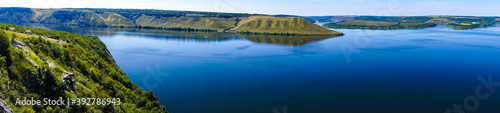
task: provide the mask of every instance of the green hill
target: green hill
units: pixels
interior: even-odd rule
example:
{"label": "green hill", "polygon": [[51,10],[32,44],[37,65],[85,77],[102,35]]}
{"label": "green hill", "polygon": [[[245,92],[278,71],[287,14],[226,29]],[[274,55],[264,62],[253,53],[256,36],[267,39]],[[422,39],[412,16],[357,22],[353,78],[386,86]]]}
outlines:
{"label": "green hill", "polygon": [[334,31],[312,23],[308,21],[301,17],[278,17],[258,16],[254,16],[245,18],[239,23],[237,27],[230,29],[236,32],[258,33],[267,34],[287,34],[308,35],[343,35],[342,33]]}
{"label": "green hill", "polygon": [[423,23],[405,22],[401,22],[381,21],[377,21],[359,20],[349,20],[345,21],[336,23],[330,23],[322,25],[325,27],[332,28],[357,29],[414,29],[423,28],[432,27],[436,26],[436,24],[430,23]]}
{"label": "green hill", "polygon": [[93,11],[83,10],[78,11],[74,10],[54,9],[42,9],[20,8],[0,8],[0,20],[6,21],[23,22],[47,23],[52,24],[65,24],[83,26],[87,26],[110,27],[120,27],[122,26],[127,27],[131,27],[135,26],[132,21],[118,14],[109,12],[101,13],[97,13]]}
{"label": "green hill", "polygon": [[180,30],[193,31],[223,31],[234,28],[236,27],[235,31],[248,31],[254,33],[266,34],[270,33],[285,34],[322,35],[340,35],[342,34],[314,24],[300,17],[285,15],[264,15],[256,14],[234,13],[207,12],[187,11],[156,10],[138,9],[108,9],[86,8],[52,9],[11,8],[0,8],[0,20],[5,21],[42,23],[57,24],[62,24],[80,26],[109,27],[147,28],[158,29]]}
{"label": "green hill", "polygon": [[[97,37],[50,30],[12,25],[0,24],[0,98],[4,101],[16,112],[135,112],[139,113],[146,112],[165,112],[164,107],[158,101],[151,91],[144,91],[136,85],[132,83],[128,77],[117,65],[104,44]],[[36,100],[43,100],[43,98],[57,99],[62,98],[68,98],[72,99],[79,98],[110,98],[115,99],[115,104],[107,105],[81,105],[59,106],[42,105],[28,106],[15,105],[17,98],[23,99],[25,97],[29,98],[33,97]],[[30,30],[31,34],[27,34],[26,30]],[[12,31],[10,28],[16,28]],[[117,103],[119,98],[120,104]]]}
{"label": "green hill", "polygon": [[241,36],[248,40],[249,40],[256,43],[267,43],[284,45],[288,45],[299,46],[307,44],[311,42],[318,41],[320,41],[326,39],[332,38],[332,36],[325,35],[313,36],[291,36],[273,35],[250,35],[242,34]]}
{"label": "green hill", "polygon": [[221,30],[221,31],[228,28],[234,27],[234,26],[236,22],[236,17],[230,18],[205,17],[195,17],[197,16],[191,17],[187,16],[175,17],[159,17],[149,16],[144,14],[136,19],[135,21],[137,25],[144,26],[155,27],[176,28],[178,27],[183,28],[189,28],[204,29]]}
{"label": "green hill", "polygon": [[[353,29],[413,29],[433,27],[439,25],[446,25],[454,29],[472,29],[482,27],[486,27],[491,26],[498,22],[497,17],[490,17],[468,16],[356,16],[354,20],[345,20],[340,22],[324,24],[324,27],[332,28]],[[319,17],[315,17],[313,18],[322,19]]]}
{"label": "green hill", "polygon": [[0,20],[4,21],[23,22],[45,23],[52,24],[62,24],[80,26],[107,27],[130,27],[153,28],[173,28],[187,30],[188,27],[191,30],[215,30],[222,31],[225,29],[234,28],[238,17],[246,17],[251,14],[221,13],[204,12],[182,11],[156,10],[124,9],[43,9],[21,8],[0,8]]}
{"label": "green hill", "polygon": [[457,16],[455,17],[447,17],[445,18],[451,21],[451,22],[447,24],[447,26],[456,29],[472,29],[482,27],[486,27],[494,25],[496,17],[475,17],[461,16]]}

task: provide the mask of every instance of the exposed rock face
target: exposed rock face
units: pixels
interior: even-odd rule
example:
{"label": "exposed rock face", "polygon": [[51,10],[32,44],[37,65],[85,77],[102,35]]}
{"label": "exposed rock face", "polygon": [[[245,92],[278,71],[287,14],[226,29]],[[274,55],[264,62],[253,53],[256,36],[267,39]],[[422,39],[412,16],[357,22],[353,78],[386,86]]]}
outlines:
{"label": "exposed rock face", "polygon": [[0,113],[13,113],[13,110],[6,104],[8,103],[6,103],[2,100],[0,98]]}
{"label": "exposed rock face", "polygon": [[29,8],[0,8],[0,17],[10,17],[8,18],[0,18],[0,20],[12,20],[18,22],[35,22],[37,21],[36,12]]}
{"label": "exposed rock face", "polygon": [[83,26],[106,27],[112,26],[117,27],[123,26],[125,27],[134,26],[132,22],[126,18],[122,16],[115,13],[98,13],[87,11],[71,11],[67,10],[47,9],[42,9],[20,8],[0,8],[0,21],[17,22],[33,22],[38,23],[59,24],[63,24]]}

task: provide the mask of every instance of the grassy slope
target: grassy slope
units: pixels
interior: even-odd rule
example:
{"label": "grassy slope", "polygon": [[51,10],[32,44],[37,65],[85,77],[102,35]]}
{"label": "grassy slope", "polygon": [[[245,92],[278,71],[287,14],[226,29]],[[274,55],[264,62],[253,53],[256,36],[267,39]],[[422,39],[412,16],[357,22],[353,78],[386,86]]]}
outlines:
{"label": "grassy slope", "polygon": [[25,22],[23,21],[29,22],[36,21],[36,14],[32,9],[26,8],[0,8],[0,20],[7,20],[18,21]]}
{"label": "grassy slope", "polygon": [[99,15],[101,18],[102,19],[105,21],[108,26],[112,26],[121,27],[121,26],[126,27],[131,27],[136,25],[130,20],[118,14],[109,12],[104,12],[104,13]]}
{"label": "grassy slope", "polygon": [[493,17],[446,17],[449,21],[450,19],[450,23],[447,24],[447,26],[455,29],[472,29],[481,27],[485,27],[490,26],[495,24],[495,18]]}
{"label": "grassy slope", "polygon": [[236,22],[236,18],[228,18],[206,17],[190,17],[186,16],[176,17],[157,17],[145,15],[140,16],[136,21],[135,19],[136,24],[142,26],[156,27],[173,28],[179,27],[182,28],[189,28],[204,29],[221,30],[233,27]]}
{"label": "grassy slope", "polygon": [[[132,83],[116,64],[103,43],[96,37],[42,29],[0,24],[0,32],[9,27],[16,27],[16,32],[6,31],[5,35],[0,34],[0,38],[7,37],[7,41],[11,41],[12,34],[16,34],[16,42],[24,44],[28,51],[14,48],[7,42],[11,47],[7,49],[0,49],[0,51],[10,51],[12,62],[10,65],[0,64],[0,98],[7,102],[12,109],[16,112],[164,112],[163,108],[153,95],[151,91],[146,92]],[[122,105],[111,106],[71,106],[68,108],[61,106],[18,106],[14,105],[15,99],[21,97],[33,97],[36,99],[49,98],[54,99],[59,97],[80,98],[86,97],[91,98],[121,98]],[[75,74],[74,83],[68,82],[62,82],[62,74],[65,70]],[[58,37],[70,41],[70,43],[61,44],[48,39],[37,38],[42,35],[47,35],[53,37]],[[31,35],[19,33],[25,29],[31,29],[36,35]],[[54,63],[55,67],[49,67],[47,59]],[[39,67],[35,67],[29,60],[34,61]]]}
{"label": "grassy slope", "polygon": [[118,27],[122,26],[127,27],[135,26],[132,21],[122,16],[115,13],[111,13],[107,12],[101,14],[90,11],[74,11],[60,10],[56,11],[49,12],[44,14],[45,18],[40,18],[41,23],[46,23],[57,24],[61,23],[82,26],[80,25],[89,26],[111,27],[110,26]]}
{"label": "grassy slope", "polygon": [[398,24],[398,22],[393,22],[377,21],[373,21],[357,20],[349,20],[347,21],[336,23],[336,25],[355,25],[372,26],[392,26]]}
{"label": "grassy slope", "polygon": [[[242,21],[238,22],[237,14],[228,14],[225,16],[236,16],[234,17],[210,17],[186,16],[182,15],[172,16],[167,13],[161,13],[161,11],[149,10],[135,10],[138,12],[128,12],[131,14],[139,14],[144,13],[136,18],[129,18],[114,12],[91,11],[93,9],[52,9],[8,8],[0,8],[0,19],[11,21],[30,22],[36,22],[56,24],[65,24],[81,26],[115,27],[132,27],[139,26],[143,27],[182,28],[191,28],[203,30],[205,29],[222,31],[233,28],[237,31],[248,31],[256,33],[291,33],[289,34],[323,35],[327,34],[332,35],[341,35],[341,33],[327,29],[312,23],[300,17],[267,17],[263,16],[241,17]],[[218,13],[208,13],[211,14],[220,14]],[[13,18],[12,15],[18,15]],[[146,13],[151,15],[144,14]]]}
{"label": "grassy slope", "polygon": [[449,20],[445,18],[441,18],[437,17],[439,18],[434,18],[427,21],[425,22],[427,23],[431,23],[445,25],[451,22],[449,21],[451,20]]}
{"label": "grassy slope", "polygon": [[55,24],[66,24],[75,25],[82,26],[80,25],[89,26],[101,26],[106,27],[113,26],[118,27],[122,26],[126,27],[135,26],[132,21],[122,16],[115,13],[106,12],[106,13],[99,14],[92,11],[88,11],[82,10],[78,11],[59,9],[39,9],[17,8],[0,8],[0,20],[8,21],[31,22],[37,22]]}
{"label": "grassy slope", "polygon": [[495,17],[482,17],[460,16],[429,16],[401,17],[367,16],[369,17],[360,18],[355,20],[351,20],[335,23],[324,24],[325,27],[334,28],[360,29],[407,29],[422,28],[431,27],[435,26],[439,24],[446,25],[454,29],[472,29],[480,27],[486,27],[495,24]]}
{"label": "grassy slope", "polygon": [[312,23],[300,17],[275,17],[257,16],[254,16],[243,19],[236,28],[232,29],[233,30],[239,32],[243,32],[266,33],[288,33],[292,34],[315,35],[342,35],[342,33],[334,31]]}
{"label": "grassy slope", "polygon": [[358,29],[413,29],[420,28],[433,27],[437,25],[433,23],[426,23],[426,21],[428,21],[432,19],[432,17],[383,17],[379,17],[367,16],[369,17],[359,18],[361,19],[342,21],[344,22],[332,23],[324,24],[323,26],[331,28],[337,28]]}
{"label": "grassy slope", "polygon": [[133,27],[137,26],[150,27],[177,28],[177,27],[184,28],[205,29],[218,30],[222,30],[231,28],[235,27],[236,17],[232,18],[204,17],[191,17],[187,16],[173,17],[160,17],[144,15],[140,16],[136,20],[132,20],[121,15],[116,13],[110,12],[96,13],[95,11],[83,10],[55,9],[40,9],[18,8],[0,8],[0,20],[10,21],[29,22],[37,22],[55,24],[65,24],[81,26],[88,26],[111,27]]}

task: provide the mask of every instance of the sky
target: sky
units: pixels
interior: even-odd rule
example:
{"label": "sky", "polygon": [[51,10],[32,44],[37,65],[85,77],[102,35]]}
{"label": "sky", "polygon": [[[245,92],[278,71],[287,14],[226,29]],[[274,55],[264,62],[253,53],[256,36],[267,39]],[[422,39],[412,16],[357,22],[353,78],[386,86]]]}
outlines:
{"label": "sky", "polygon": [[390,16],[417,16],[440,15],[453,15],[476,16],[500,16],[500,0],[0,0],[0,7],[20,7],[43,8],[121,8],[144,9],[186,10],[197,11],[229,12],[240,13],[278,14],[285,14],[305,16],[347,15],[367,15]]}

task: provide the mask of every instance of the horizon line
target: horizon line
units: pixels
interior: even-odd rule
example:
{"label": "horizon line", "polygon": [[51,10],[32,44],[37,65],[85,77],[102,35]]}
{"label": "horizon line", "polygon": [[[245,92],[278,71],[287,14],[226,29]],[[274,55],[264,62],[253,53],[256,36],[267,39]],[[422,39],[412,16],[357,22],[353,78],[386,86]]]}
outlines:
{"label": "horizon line", "polygon": [[157,9],[139,8],[100,8],[82,7],[74,8],[70,7],[66,8],[44,8],[26,7],[6,7],[0,6],[0,8],[22,8],[41,9],[127,9],[146,10],[155,10],[174,11],[186,11],[201,12],[205,12],[224,13],[229,13],[248,14],[254,14],[273,15],[287,15],[291,16],[308,17],[316,17],[335,16],[371,16],[390,17],[402,17],[421,16],[455,16],[474,17],[500,17],[500,15],[490,15],[486,16],[470,15],[445,15],[447,14],[441,15],[409,15],[403,16],[399,15],[387,16],[378,15],[362,14],[357,14],[347,15],[343,14],[335,15],[324,15],[306,16],[302,15],[286,14],[274,14],[256,13],[238,12],[234,12],[216,11],[209,11],[191,10],[181,10],[163,9]]}

